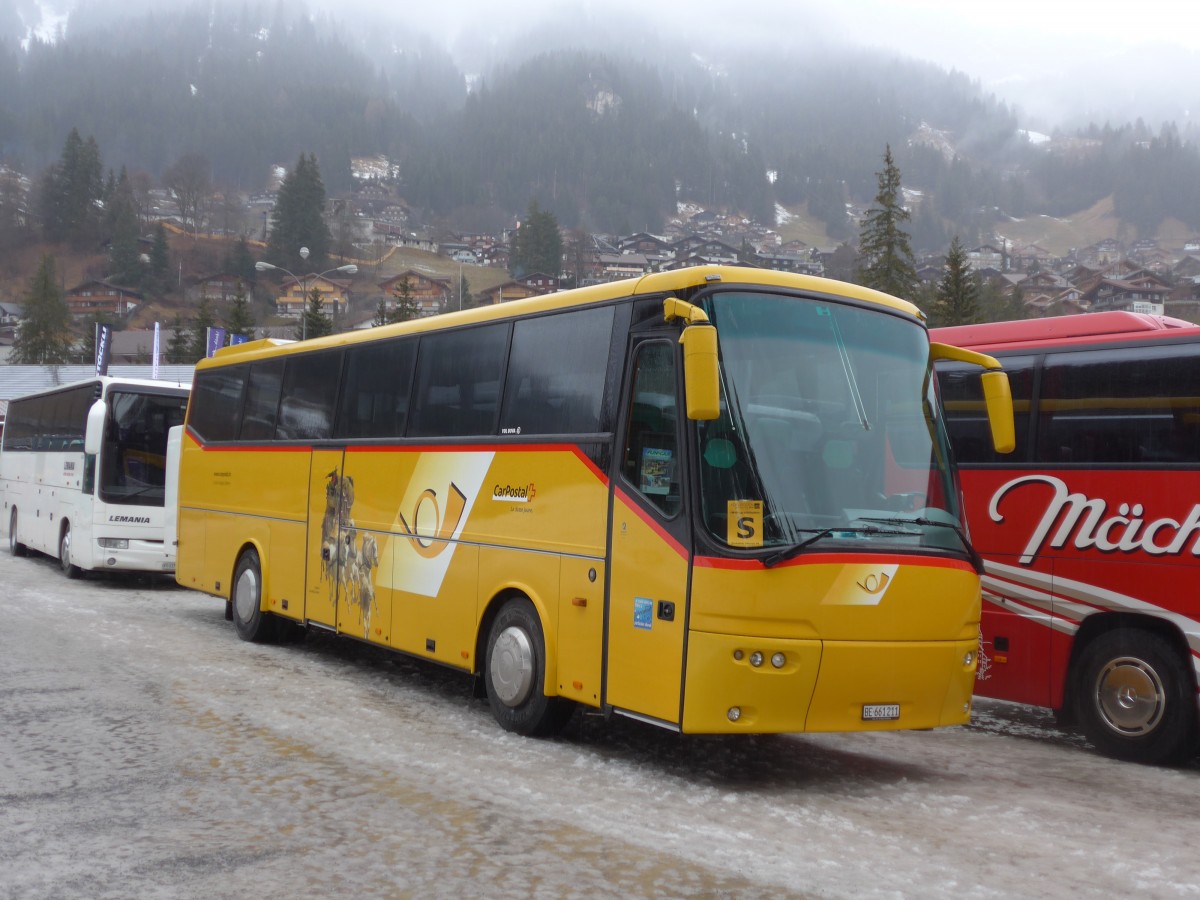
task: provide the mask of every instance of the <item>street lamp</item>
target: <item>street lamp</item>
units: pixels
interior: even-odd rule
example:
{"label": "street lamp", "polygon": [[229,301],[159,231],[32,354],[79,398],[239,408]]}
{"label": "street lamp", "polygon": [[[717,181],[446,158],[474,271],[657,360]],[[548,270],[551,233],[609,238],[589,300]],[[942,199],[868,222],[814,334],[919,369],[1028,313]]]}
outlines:
{"label": "street lamp", "polygon": [[[309,276],[300,277],[283,267],[260,260],[255,263],[256,271],[261,272],[271,270],[277,270],[291,277],[302,285],[302,295],[304,299],[304,305],[301,316],[302,322],[302,340],[306,339],[306,330],[307,322],[306,311],[308,299],[307,288]],[[354,263],[329,269],[314,276],[314,280],[329,274],[337,272],[352,275],[357,273],[358,267]],[[307,260],[309,253],[308,247],[301,247],[299,253],[302,260]]]}

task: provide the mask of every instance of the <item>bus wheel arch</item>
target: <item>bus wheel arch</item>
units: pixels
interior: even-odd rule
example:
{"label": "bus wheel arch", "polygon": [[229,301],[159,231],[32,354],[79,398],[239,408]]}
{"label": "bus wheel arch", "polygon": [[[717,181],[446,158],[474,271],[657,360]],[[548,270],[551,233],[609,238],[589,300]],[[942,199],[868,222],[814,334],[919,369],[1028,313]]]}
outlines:
{"label": "bus wheel arch", "polygon": [[18,509],[16,505],[12,505],[9,523],[9,549],[12,556],[19,557],[24,557],[27,553],[27,546],[18,539]]}
{"label": "bus wheel arch", "polygon": [[548,666],[545,635],[541,617],[533,601],[523,593],[511,591],[498,596],[489,607],[480,631],[482,646],[482,678],[493,716],[505,730],[528,736],[550,736],[560,731],[570,717],[574,706],[564,698],[545,695]]}
{"label": "bus wheel arch", "polygon": [[60,567],[65,576],[70,579],[75,579],[80,577],[82,570],[72,562],[72,527],[69,519],[63,518],[60,525],[58,550]]}
{"label": "bus wheel arch", "polygon": [[1196,681],[1191,655],[1184,638],[1174,627],[1158,619],[1133,616],[1100,616],[1081,627],[1071,659],[1068,699],[1069,713],[1100,753],[1117,759],[1152,764],[1171,764],[1185,761],[1200,751],[1200,711],[1197,704]]}
{"label": "bus wheel arch", "polygon": [[274,642],[278,633],[276,618],[262,609],[264,586],[260,550],[252,543],[248,543],[239,550],[230,587],[230,607],[236,631],[241,640],[259,643]]}

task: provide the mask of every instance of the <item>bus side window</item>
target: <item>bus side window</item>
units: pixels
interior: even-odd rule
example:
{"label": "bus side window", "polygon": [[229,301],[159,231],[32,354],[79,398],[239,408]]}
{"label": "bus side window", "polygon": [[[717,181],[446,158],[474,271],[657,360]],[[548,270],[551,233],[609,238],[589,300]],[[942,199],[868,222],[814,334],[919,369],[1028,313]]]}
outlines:
{"label": "bus side window", "polygon": [[623,474],[634,487],[666,516],[671,517],[677,514],[681,506],[677,430],[676,376],[673,344],[655,341],[639,347],[633,379],[633,387],[626,432],[626,445],[623,458]]}
{"label": "bus side window", "polygon": [[1133,349],[1105,349],[1057,353],[1047,356],[1040,401],[1038,462],[1055,463],[1135,465],[1192,464],[1200,461],[1200,375],[1195,345],[1166,345]]}

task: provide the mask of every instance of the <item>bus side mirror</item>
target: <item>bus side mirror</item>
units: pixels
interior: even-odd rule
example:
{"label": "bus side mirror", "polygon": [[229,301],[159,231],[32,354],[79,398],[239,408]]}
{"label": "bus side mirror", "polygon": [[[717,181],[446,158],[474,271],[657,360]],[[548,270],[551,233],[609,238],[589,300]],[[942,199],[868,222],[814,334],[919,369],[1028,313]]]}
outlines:
{"label": "bus side mirror", "polygon": [[685,392],[688,419],[695,420],[713,420],[719,417],[719,377],[716,328],[708,324],[692,324],[684,328],[679,341],[683,348]]}
{"label": "bus side mirror", "polygon": [[104,400],[97,400],[89,410],[87,418],[84,443],[85,453],[93,456],[98,454],[101,448],[105,422],[107,415],[107,406]]}
{"label": "bus side mirror", "polygon": [[990,356],[955,346],[933,342],[930,345],[931,361],[946,360],[955,361],[977,366],[986,370],[980,377],[994,450],[998,453],[1012,453],[1016,446],[1013,404],[1009,380],[999,361]]}
{"label": "bus side mirror", "polygon": [[994,449],[998,453],[1006,454],[1014,451],[1016,445],[1013,406],[1010,385],[1007,373],[1000,371],[986,371],[980,376]]}

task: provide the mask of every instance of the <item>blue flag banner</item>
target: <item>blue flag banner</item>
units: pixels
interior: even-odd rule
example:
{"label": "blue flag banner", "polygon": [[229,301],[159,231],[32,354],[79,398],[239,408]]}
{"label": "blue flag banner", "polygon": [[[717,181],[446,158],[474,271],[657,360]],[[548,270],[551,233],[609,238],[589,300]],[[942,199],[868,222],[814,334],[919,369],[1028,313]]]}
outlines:
{"label": "blue flag banner", "polygon": [[207,330],[206,353],[206,357],[212,357],[217,350],[225,346],[226,332],[225,328],[209,326]]}
{"label": "blue flag banner", "polygon": [[249,339],[247,335],[241,334],[235,334],[230,336],[229,341],[229,346],[234,346],[239,344],[246,343]]}
{"label": "blue flag banner", "polygon": [[109,325],[97,323],[96,328],[95,351],[96,375],[107,375],[111,356],[112,329]]}

